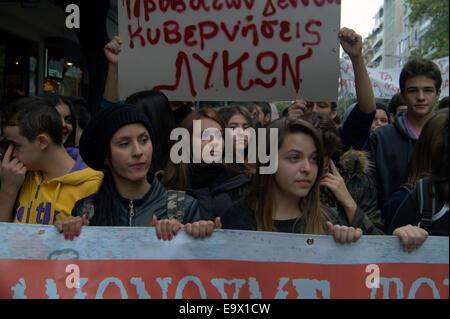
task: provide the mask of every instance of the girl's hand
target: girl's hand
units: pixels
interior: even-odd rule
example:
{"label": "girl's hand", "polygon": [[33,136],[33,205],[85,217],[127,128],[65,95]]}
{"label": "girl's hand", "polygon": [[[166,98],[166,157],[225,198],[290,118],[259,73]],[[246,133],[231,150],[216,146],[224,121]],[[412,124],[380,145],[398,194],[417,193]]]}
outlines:
{"label": "girl's hand", "polygon": [[429,234],[423,229],[416,226],[409,225],[401,227],[394,230],[393,235],[399,237],[402,246],[404,251],[411,252],[416,249],[420,248],[427,238]]}
{"label": "girl's hand", "polygon": [[59,233],[64,233],[64,236],[66,240],[73,240],[75,235],[77,238],[80,234],[82,225],[83,226],[88,226],[89,222],[87,218],[87,215],[83,215],[83,217],[69,217],[61,220],[57,220],[54,225],[57,229]]}
{"label": "girl's hand", "polygon": [[171,240],[177,234],[180,229],[184,229],[189,235],[195,238],[202,238],[210,236],[214,231],[216,229],[221,229],[222,227],[219,216],[213,221],[200,221],[184,225],[179,222],[175,220],[170,220],[166,219],[158,221],[156,216],[153,216],[150,226],[155,228],[158,239]]}
{"label": "girl's hand", "polygon": [[337,225],[333,225],[331,222],[327,222],[328,235],[332,235],[337,243],[349,243],[356,242],[361,237],[363,233],[361,229],[359,228],[355,229],[354,227],[350,227]]}
{"label": "girl's hand", "polygon": [[185,226],[176,220],[162,219],[164,220],[158,220],[156,216],[154,215],[153,214],[152,220],[150,224],[150,227],[155,227],[156,233],[157,236],[159,240],[172,240],[173,236],[176,236],[179,230],[183,228]]}
{"label": "girl's hand", "polygon": [[204,221],[204,220],[192,223],[189,223],[184,226],[184,228],[189,235],[195,238],[201,238],[208,237],[213,233],[215,229],[221,229],[222,227],[221,220],[220,222],[220,217],[217,217],[214,222],[212,221]]}

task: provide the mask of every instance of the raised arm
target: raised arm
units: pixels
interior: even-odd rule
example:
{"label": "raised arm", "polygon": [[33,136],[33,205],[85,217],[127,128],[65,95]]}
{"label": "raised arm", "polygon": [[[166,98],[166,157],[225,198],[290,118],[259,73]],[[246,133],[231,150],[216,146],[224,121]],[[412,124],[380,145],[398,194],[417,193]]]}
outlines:
{"label": "raised arm", "polygon": [[119,87],[118,68],[118,55],[121,50],[122,40],[117,36],[116,36],[105,46],[104,51],[106,57],[109,62],[107,77],[105,85],[104,94],[104,98],[109,101],[114,102],[120,101]]}
{"label": "raised arm", "polygon": [[362,37],[353,30],[344,27],[339,32],[340,43],[343,49],[349,56],[353,66],[357,99],[359,108],[364,113],[369,114],[375,112],[376,108],[374,95],[371,82],[366,67],[364,58],[362,54]]}

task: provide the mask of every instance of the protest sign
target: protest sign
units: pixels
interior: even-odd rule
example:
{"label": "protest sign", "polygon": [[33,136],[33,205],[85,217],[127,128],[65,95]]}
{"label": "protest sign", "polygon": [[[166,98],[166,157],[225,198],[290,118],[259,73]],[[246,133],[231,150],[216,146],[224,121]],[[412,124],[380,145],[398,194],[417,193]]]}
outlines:
{"label": "protest sign", "polygon": [[[368,68],[369,75],[372,82],[374,94],[376,98],[391,99],[393,95],[400,92],[400,87],[399,80],[402,68],[389,69],[385,70],[379,69]],[[350,61],[342,59],[340,62],[340,88],[343,95],[349,98],[355,98],[356,96],[354,72]],[[437,64],[441,71],[443,81],[441,89],[441,94],[440,98],[442,98],[449,95],[449,57],[443,58],[432,61]]]}
{"label": "protest sign", "polygon": [[302,97],[311,100],[336,100],[338,91],[339,63],[339,50],[340,0],[195,0],[155,1],[123,0],[118,2],[119,14],[119,35],[123,41],[122,50],[119,57],[120,94],[122,99],[135,92],[148,89],[160,89],[172,100],[225,101],[273,101],[294,100]]}
{"label": "protest sign", "polygon": [[386,236],[363,236],[358,242],[344,245],[335,243],[331,236],[313,236],[293,234],[220,230],[207,239],[192,239],[183,230],[170,242],[158,241],[153,228],[101,227],[83,227],[80,236],[73,241],[68,241],[51,226],[7,224],[0,224],[0,298],[123,298],[182,299],[193,298],[224,299],[249,298],[253,299],[330,298],[448,298],[449,252],[448,237],[430,237],[419,250],[410,253],[402,252],[398,237]]}

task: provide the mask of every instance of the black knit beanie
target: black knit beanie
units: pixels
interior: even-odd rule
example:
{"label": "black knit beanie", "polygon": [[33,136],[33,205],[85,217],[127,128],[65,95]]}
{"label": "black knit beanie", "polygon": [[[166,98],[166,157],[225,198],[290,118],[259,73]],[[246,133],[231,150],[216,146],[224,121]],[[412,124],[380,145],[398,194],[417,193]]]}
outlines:
{"label": "black knit beanie", "polygon": [[149,132],[150,138],[153,141],[153,132],[148,118],[140,109],[135,106],[126,104],[118,104],[100,110],[91,120],[85,128],[81,137],[79,147],[81,157],[88,166],[96,170],[102,170],[104,167],[104,162],[109,150],[110,140],[117,130],[126,125],[135,123],[139,123],[145,126]]}

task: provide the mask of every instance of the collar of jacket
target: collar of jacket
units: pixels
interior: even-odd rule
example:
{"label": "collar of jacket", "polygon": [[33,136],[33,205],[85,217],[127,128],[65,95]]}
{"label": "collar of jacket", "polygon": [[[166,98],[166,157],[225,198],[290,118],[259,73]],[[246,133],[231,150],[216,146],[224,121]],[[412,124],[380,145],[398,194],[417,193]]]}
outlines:
{"label": "collar of jacket", "polygon": [[393,125],[401,135],[407,139],[411,140],[416,141],[417,139],[414,133],[409,129],[407,117],[407,111],[404,111],[396,117]]}
{"label": "collar of jacket", "polygon": [[[149,173],[147,177],[148,182],[152,185],[151,186],[150,188],[144,196],[138,199],[133,199],[133,203],[135,206],[139,206],[143,203],[147,201],[152,197],[157,198],[164,195],[165,191],[166,191],[164,187],[154,175]],[[123,204],[128,206],[131,200],[132,199],[125,198],[120,195],[118,191],[114,188],[115,192],[116,192],[119,199]]]}

